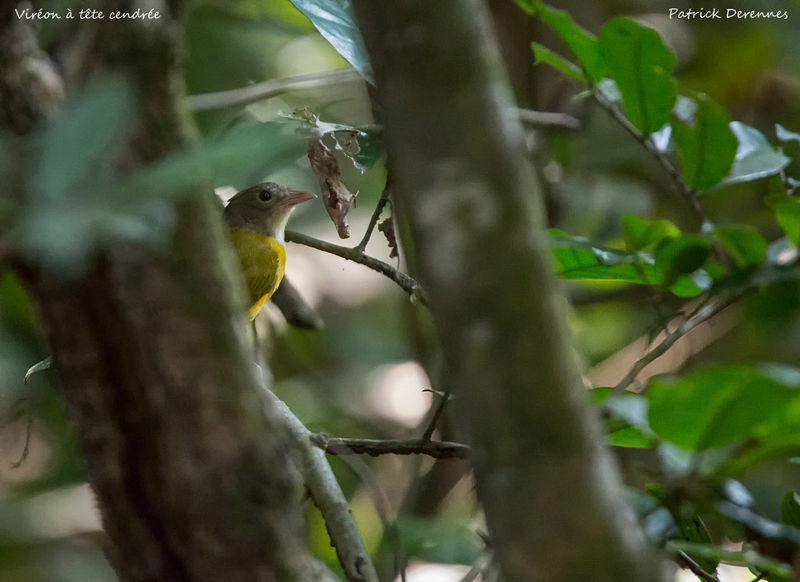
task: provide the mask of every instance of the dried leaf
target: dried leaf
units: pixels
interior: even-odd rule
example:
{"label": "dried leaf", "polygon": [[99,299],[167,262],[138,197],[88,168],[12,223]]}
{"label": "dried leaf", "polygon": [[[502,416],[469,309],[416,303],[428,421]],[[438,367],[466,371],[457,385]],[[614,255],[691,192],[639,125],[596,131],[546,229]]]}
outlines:
{"label": "dried leaf", "polygon": [[321,140],[317,139],[311,142],[308,148],[308,156],[312,170],[317,175],[324,205],[341,238],[349,238],[349,227],[346,216],[356,199],[356,194],[351,193],[341,179],[338,163],[333,153]]}
{"label": "dried leaf", "polygon": [[393,220],[390,216],[378,224],[378,230],[383,233],[391,250],[390,254],[390,258],[395,258],[399,256],[397,243]]}

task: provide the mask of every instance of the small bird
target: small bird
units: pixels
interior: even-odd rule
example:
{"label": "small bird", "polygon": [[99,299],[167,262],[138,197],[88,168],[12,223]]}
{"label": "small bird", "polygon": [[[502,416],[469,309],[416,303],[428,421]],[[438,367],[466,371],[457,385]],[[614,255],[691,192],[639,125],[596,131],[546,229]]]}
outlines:
{"label": "small bird", "polygon": [[272,182],[268,182],[255,185],[239,192],[231,198],[224,210],[224,216],[249,294],[251,304],[248,310],[248,319],[253,320],[276,291],[283,277],[286,259],[284,233],[287,222],[296,205],[316,197],[313,193],[290,189]]}

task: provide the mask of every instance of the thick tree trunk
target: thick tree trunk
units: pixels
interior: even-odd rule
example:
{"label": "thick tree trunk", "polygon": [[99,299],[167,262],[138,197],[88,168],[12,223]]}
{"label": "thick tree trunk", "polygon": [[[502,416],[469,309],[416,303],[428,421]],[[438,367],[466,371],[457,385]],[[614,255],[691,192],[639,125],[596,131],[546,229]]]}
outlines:
{"label": "thick tree trunk", "polygon": [[601,439],[585,403],[580,372],[570,349],[561,300],[556,290],[540,226],[536,183],[523,157],[522,139],[484,6],[478,0],[405,0],[389,3],[355,0],[356,9],[376,75],[398,204],[413,236],[403,241],[428,293],[445,356],[448,384],[456,395],[456,421],[472,446],[478,491],[506,581],[574,582],[579,580],[647,582],[661,580],[658,564],[647,552],[641,535],[628,518],[615,468],[600,446]]}
{"label": "thick tree trunk", "polygon": [[[210,581],[301,581],[329,579],[303,546],[302,491],[291,462],[289,434],[262,391],[260,376],[244,334],[243,306],[231,290],[229,264],[220,217],[215,215],[211,190],[191,193],[175,206],[176,224],[169,244],[158,250],[123,241],[98,252],[78,279],[61,279],[25,257],[16,262],[38,308],[68,409],[75,423],[90,482],[96,492],[107,535],[109,556],[121,580],[135,582]],[[96,46],[89,64],[94,72],[113,71],[135,79],[141,98],[140,119],[122,165],[132,170],[181,146],[185,130],[178,106],[181,83],[176,40],[179,27],[174,13],[162,5],[160,19],[142,22],[104,20],[80,22],[81,27],[97,26]],[[36,104],[28,93],[37,91],[35,78],[20,84],[5,78],[2,120],[20,119],[9,107],[21,103]],[[135,10],[129,3],[107,2],[104,10]],[[24,111],[27,118],[44,117],[50,110]],[[5,18],[3,27],[19,27],[21,22]],[[31,123],[9,129],[23,134]]]}

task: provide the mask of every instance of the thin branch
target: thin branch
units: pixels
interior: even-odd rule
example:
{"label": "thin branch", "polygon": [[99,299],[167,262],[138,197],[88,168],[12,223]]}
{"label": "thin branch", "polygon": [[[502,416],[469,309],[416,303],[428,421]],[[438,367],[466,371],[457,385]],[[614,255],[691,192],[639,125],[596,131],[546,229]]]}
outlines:
{"label": "thin branch", "polygon": [[281,400],[264,385],[264,392],[271,403],[273,410],[283,419],[300,456],[300,470],[305,483],[322,515],[340,563],[349,582],[378,582],[377,574],[349,508],[347,501],[327,461],[324,452],[312,443],[313,435]]}
{"label": "thin branch", "polygon": [[441,399],[427,427],[422,436],[422,440],[426,441],[430,441],[435,428],[443,413],[446,405],[450,398],[450,392],[446,391],[441,397]]}
{"label": "thin branch", "polygon": [[662,355],[677,341],[693,329],[716,316],[725,309],[740,299],[744,293],[740,293],[722,301],[705,313],[701,308],[704,304],[699,305],[681,326],[671,332],[665,331],[665,337],[660,343],[635,362],[624,378],[614,387],[614,394],[623,393],[635,380],[640,372],[652,362]]}
{"label": "thin branch", "polygon": [[194,95],[187,98],[190,109],[196,111],[214,110],[228,107],[245,105],[273,97],[291,91],[319,88],[349,82],[357,81],[362,79],[355,69],[347,68],[318,73],[314,73],[273,80],[235,89],[224,91]]}
{"label": "thin branch", "polygon": [[681,194],[689,203],[704,223],[709,221],[701,204],[697,192],[688,185],[681,174],[666,155],[657,149],[650,138],[641,132],[616,107],[596,91],[591,94],[595,100],[611,117],[631,135],[647,150],[669,175]]}
{"label": "thin branch", "polygon": [[539,127],[556,127],[573,131],[579,131],[582,127],[580,120],[567,114],[555,112],[545,112],[521,108],[517,108],[517,112],[520,120],[523,124]]}
{"label": "thin branch", "polygon": [[404,455],[415,454],[421,454],[440,459],[452,458],[469,459],[469,448],[466,444],[444,441],[434,441],[422,439],[402,440],[387,440],[340,438],[331,438],[323,434],[312,435],[313,442],[328,454],[339,455],[366,454],[373,456],[388,454]]}
{"label": "thin branch", "polygon": [[369,241],[382,212],[389,199],[390,193],[390,182],[388,176],[383,192],[373,212],[366,230],[361,240],[355,248],[363,253]]}
{"label": "thin branch", "polygon": [[[372,468],[358,455],[349,455],[341,459],[367,488],[374,507],[383,527],[387,537],[393,546],[393,552],[395,572],[399,573],[401,582],[406,582],[406,558],[404,545],[397,526],[397,517],[391,519],[391,504],[382,486],[378,481]],[[320,438],[320,435],[315,435],[312,439],[316,438]]]}
{"label": "thin branch", "polygon": [[710,573],[705,570],[695,561],[683,551],[678,551],[675,557],[678,564],[688,569],[699,578],[707,582],[720,582],[719,578],[715,575]]}
{"label": "thin branch", "polygon": [[487,569],[491,566],[493,555],[490,549],[486,548],[482,554],[476,559],[471,568],[459,582],[476,582],[480,577],[484,575]]}
{"label": "thin branch", "polygon": [[382,274],[396,283],[408,294],[413,301],[418,300],[424,305],[428,305],[427,297],[417,281],[406,274],[401,272],[384,262],[366,254],[357,247],[346,247],[323,241],[295,231],[286,231],[285,236],[287,241],[317,249],[363,265]]}

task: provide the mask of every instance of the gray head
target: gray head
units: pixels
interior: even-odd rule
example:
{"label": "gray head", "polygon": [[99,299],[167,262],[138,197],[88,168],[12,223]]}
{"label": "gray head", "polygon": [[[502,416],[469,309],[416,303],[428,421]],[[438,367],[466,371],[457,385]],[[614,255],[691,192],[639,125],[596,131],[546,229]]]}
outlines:
{"label": "gray head", "polygon": [[231,198],[224,210],[224,218],[228,226],[242,229],[273,237],[283,242],[284,230],[290,214],[296,205],[311,199],[316,195],[303,191],[293,190],[272,182],[267,182],[255,185],[239,192]]}

